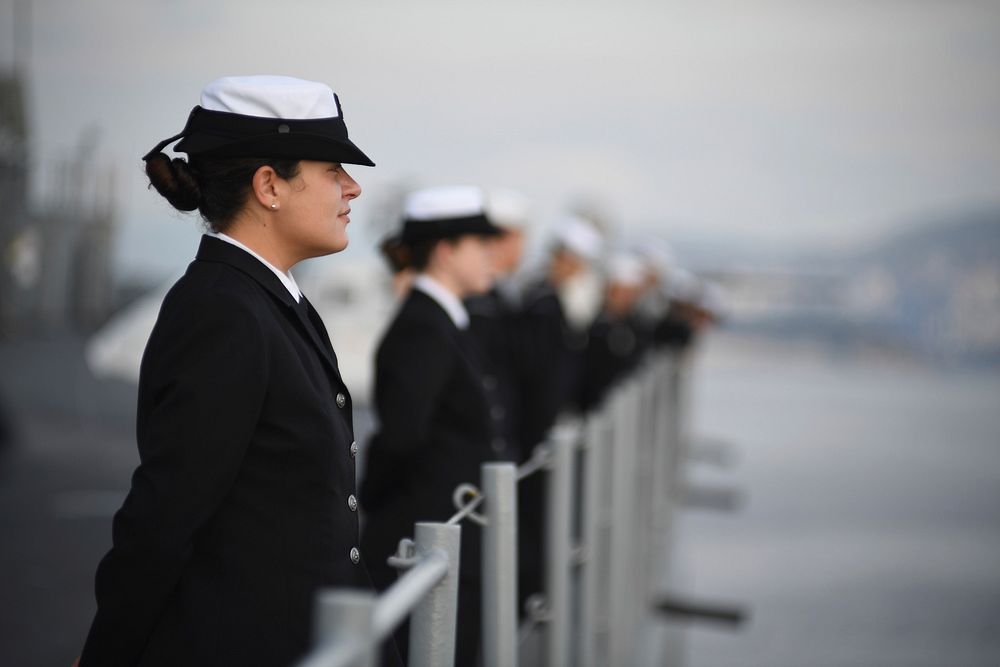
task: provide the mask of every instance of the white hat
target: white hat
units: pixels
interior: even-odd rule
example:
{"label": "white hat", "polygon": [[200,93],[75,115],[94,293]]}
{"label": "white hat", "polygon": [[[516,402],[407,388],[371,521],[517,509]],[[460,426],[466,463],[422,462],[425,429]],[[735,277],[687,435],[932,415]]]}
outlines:
{"label": "white hat", "polygon": [[404,214],[407,220],[423,220],[457,218],[484,214],[486,205],[485,195],[480,188],[471,186],[439,186],[422,189],[412,192],[406,197],[404,205]]}
{"label": "white hat", "polygon": [[620,252],[612,256],[607,262],[607,276],[610,283],[636,287],[642,285],[645,279],[645,267],[641,259],[636,254]]}
{"label": "white hat", "polygon": [[444,186],[423,189],[410,193],[404,202],[404,224],[401,238],[403,243],[412,243],[427,240],[449,238],[466,234],[491,235],[502,234],[501,230],[490,222],[485,213],[486,202],[484,193],[480,188],[469,186]]}
{"label": "white hat", "polygon": [[493,223],[503,227],[512,227],[521,228],[527,223],[529,209],[528,200],[521,193],[508,189],[498,188],[489,190],[487,197],[487,214]]}
{"label": "white hat", "polygon": [[557,224],[554,230],[554,237],[559,244],[585,260],[593,261],[599,258],[603,242],[602,236],[590,222],[581,217],[571,214],[563,217]]}
{"label": "white hat", "polygon": [[675,267],[670,272],[668,288],[668,292],[671,297],[680,301],[695,302],[698,298],[701,292],[701,283],[695,274],[688,270],[680,267]]}
{"label": "white hat", "polygon": [[209,83],[202,92],[201,105],[193,108],[182,132],[161,142],[143,158],[149,160],[178,138],[174,151],[220,158],[247,157],[304,159],[374,166],[373,162],[349,139],[339,99],[327,84],[281,76],[243,76],[220,78]]}
{"label": "white hat", "polygon": [[676,256],[671,246],[661,239],[654,236],[646,236],[636,241],[633,245],[635,251],[651,270],[662,276],[668,275],[672,267],[676,266]]}
{"label": "white hat", "polygon": [[265,75],[261,76],[236,76],[219,78],[206,85],[201,94],[201,107],[207,110],[267,118],[292,119],[301,120],[340,117],[340,112],[332,89],[325,84],[291,77]]}
{"label": "white hat", "polygon": [[704,310],[707,311],[717,318],[723,318],[728,312],[726,295],[724,290],[719,284],[712,281],[706,281],[704,285],[698,300],[698,306]]}

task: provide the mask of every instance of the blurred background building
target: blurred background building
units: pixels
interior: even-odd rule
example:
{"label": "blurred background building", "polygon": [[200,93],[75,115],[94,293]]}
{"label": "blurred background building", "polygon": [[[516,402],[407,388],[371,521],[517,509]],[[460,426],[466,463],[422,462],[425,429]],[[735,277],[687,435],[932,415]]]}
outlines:
{"label": "blurred background building", "polygon": [[[91,160],[92,142],[84,139],[73,157],[39,167],[31,149],[28,105],[30,85],[20,70],[0,76],[0,211],[0,246],[3,252],[3,269],[0,278],[0,336],[10,337],[71,331],[91,332],[110,315],[113,300],[112,263],[115,212],[113,171],[94,165]],[[39,198],[33,198],[32,176],[45,170],[52,180],[49,189]]]}

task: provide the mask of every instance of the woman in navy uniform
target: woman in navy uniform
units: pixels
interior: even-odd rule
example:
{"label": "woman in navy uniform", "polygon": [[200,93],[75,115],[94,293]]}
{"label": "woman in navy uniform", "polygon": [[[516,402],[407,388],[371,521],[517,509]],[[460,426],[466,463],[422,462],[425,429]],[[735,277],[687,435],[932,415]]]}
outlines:
{"label": "woman in navy uniform", "polygon": [[[288,269],[302,259],[339,252],[346,246],[351,202],[362,190],[342,164],[374,165],[349,139],[338,98],[327,85],[284,77],[231,77],[209,83],[181,133],[161,143],[144,157],[151,183],[177,210],[198,210],[210,228],[188,270],[167,294],[143,356],[138,397],[137,436],[140,459],[128,496],[113,520],[113,545],[96,574],[97,611],[80,662],[81,667],[152,666],[287,666],[308,651],[313,596],[321,586],[371,586],[360,557],[351,401],[323,323],[298,288]],[[176,139],[189,160],[169,159],[161,150]]]}
{"label": "woman in navy uniform", "polygon": [[[362,542],[377,589],[386,589],[398,576],[384,561],[395,552],[401,538],[412,537],[416,521],[446,521],[455,511],[452,501],[453,490],[463,482],[479,482],[481,463],[505,457],[493,449],[498,435],[504,432],[504,411],[485,359],[469,329],[469,317],[461,299],[488,290],[493,279],[487,238],[501,232],[485,217],[482,193],[474,187],[434,188],[413,193],[407,198],[401,242],[408,248],[410,265],[417,273],[407,297],[389,327],[377,350],[374,393],[379,426],[370,443],[361,495],[366,514]],[[479,529],[468,523],[462,526],[457,649],[457,665],[474,665],[479,641]],[[397,635],[397,643],[404,652],[407,644],[404,630]]]}
{"label": "woman in navy uniform", "polygon": [[512,278],[520,263],[524,250],[528,205],[522,195],[510,190],[496,189],[487,193],[487,216],[503,233],[493,238],[491,253],[495,278],[493,286],[487,292],[470,297],[463,302],[470,316],[470,330],[489,361],[493,371],[487,382],[495,385],[506,414],[504,421],[505,430],[493,441],[498,460],[506,458],[521,463],[522,455],[520,444],[520,396],[524,387],[534,381],[538,360],[531,357],[531,338],[520,309],[519,297]]}

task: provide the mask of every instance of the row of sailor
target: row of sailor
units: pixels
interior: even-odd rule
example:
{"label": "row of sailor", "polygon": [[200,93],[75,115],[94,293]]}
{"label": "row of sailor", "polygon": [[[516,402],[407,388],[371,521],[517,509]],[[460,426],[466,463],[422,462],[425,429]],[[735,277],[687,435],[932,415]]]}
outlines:
{"label": "row of sailor", "polygon": [[[475,187],[436,188],[411,194],[395,249],[405,256],[403,267],[414,274],[412,286],[377,351],[375,395],[380,427],[369,444],[367,476],[358,494],[355,465],[359,452],[351,414],[352,401],[324,324],[289,271],[303,260],[344,250],[352,203],[362,190],[343,165],[375,165],[349,138],[339,98],[327,85],[278,75],[222,78],[207,85],[181,132],[161,142],[143,158],[151,184],[176,210],[198,211],[209,227],[193,263],[166,296],[145,351],[140,373],[136,428],[140,461],[124,504],[114,518],[112,546],[96,575],[97,611],[79,662],[80,666],[289,665],[308,649],[312,598],[320,587],[386,588],[395,576],[384,564],[400,538],[410,535],[415,521],[448,519],[455,484],[477,480],[481,461],[525,459],[563,409],[591,406],[620,371],[595,373],[590,357],[602,336],[614,358],[623,347],[607,323],[580,330],[569,278],[596,255],[597,234],[580,221],[562,228],[547,277],[515,300],[493,283],[493,250],[517,240],[516,223],[501,230],[502,216]],[[463,530],[457,665],[475,665],[478,648],[478,534]],[[522,568],[529,576],[537,569],[538,552],[524,556]],[[401,663],[392,642],[382,654],[388,664]],[[162,152],[174,141],[187,160]],[[528,545],[540,543],[530,529],[522,528]],[[521,594],[538,589],[528,576]],[[360,510],[367,512],[367,523],[360,532]]]}
{"label": "row of sailor", "polygon": [[[471,186],[418,189],[406,198],[401,229],[381,244],[403,300],[379,346],[376,354],[374,397],[378,426],[369,446],[361,496],[366,513],[362,541],[365,554],[389,554],[418,520],[445,521],[454,511],[452,492],[461,483],[477,483],[483,461],[526,461],[563,412],[592,410],[611,386],[638,364],[668,320],[690,333],[691,323],[649,302],[660,282],[653,263],[635,253],[615,253],[606,265],[607,277],[602,300],[587,299],[605,242],[593,222],[571,215],[557,225],[546,270],[518,289],[509,278],[519,263],[529,209],[523,198],[508,190],[487,192]],[[542,510],[545,506],[542,477],[524,479],[519,488],[519,602],[540,591],[544,567]],[[471,523],[463,529],[457,664],[475,664],[479,647],[479,528]],[[379,558],[371,558],[368,565],[378,589],[385,590],[397,574]],[[397,644],[406,651],[405,629],[397,635]]]}

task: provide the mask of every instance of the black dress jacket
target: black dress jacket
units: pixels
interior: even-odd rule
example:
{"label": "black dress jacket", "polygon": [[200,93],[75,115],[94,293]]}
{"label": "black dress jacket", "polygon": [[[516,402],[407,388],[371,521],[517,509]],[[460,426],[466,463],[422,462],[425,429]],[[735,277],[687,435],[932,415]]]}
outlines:
{"label": "black dress jacket", "polygon": [[590,325],[588,342],[585,354],[578,399],[581,411],[588,412],[599,407],[612,388],[639,366],[652,343],[652,330],[638,315],[612,316],[605,311]]}
{"label": "black dress jacket", "polygon": [[371,587],[363,563],[352,550],[359,542],[352,421],[350,396],[340,377],[334,352],[321,320],[305,300],[298,305],[275,275],[253,256],[224,241],[205,236],[195,260],[166,296],[142,360],[138,400],[137,439],[141,462],[133,475],[131,489],[113,524],[113,546],[98,568],[96,583],[98,609],[82,655],[81,667],[153,666],[286,667],[308,650],[314,592],[321,586]]}
{"label": "black dress jacket", "polygon": [[[415,287],[402,305],[379,346],[376,358],[375,399],[380,427],[369,444],[366,472],[362,484],[362,503],[367,516],[361,540],[375,586],[382,591],[394,582],[398,574],[384,560],[395,551],[401,538],[413,536],[416,521],[444,522],[456,512],[452,499],[454,488],[465,481],[479,486],[481,463],[505,458],[495,450],[505,429],[506,413],[487,362],[470,331],[459,329],[438,302]],[[456,665],[474,665],[478,651],[480,630],[480,573],[481,529],[470,521],[463,521],[461,534]],[[408,642],[406,624],[395,635],[397,646],[405,658]],[[391,664],[391,652],[383,650],[383,664]]]}
{"label": "black dress jacket", "polygon": [[[527,355],[529,371],[519,384],[520,404],[520,442],[523,460],[530,458],[536,446],[547,438],[558,417],[575,408],[581,379],[587,338],[585,332],[578,332],[571,327],[554,286],[545,280],[530,286],[523,295],[522,327],[526,342],[522,344],[523,354]],[[525,602],[530,596],[543,590],[546,557],[544,518],[547,504],[544,475],[535,474],[522,480],[518,486],[518,543],[519,613],[524,613]]]}
{"label": "black dress jacket", "polygon": [[588,337],[586,331],[576,331],[569,323],[556,290],[550,283],[543,281],[530,286],[525,292],[523,301],[522,328],[528,332],[525,353],[531,355],[531,375],[529,380],[521,383],[520,442],[524,456],[528,458],[537,444],[545,440],[560,414],[574,409],[577,404]]}
{"label": "black dress jacket", "polygon": [[489,292],[466,299],[464,303],[470,317],[470,331],[490,364],[490,374],[483,379],[491,388],[495,386],[497,395],[506,414],[502,424],[502,430],[492,443],[496,459],[520,462],[524,459],[520,443],[520,431],[521,397],[526,387],[536,380],[531,337],[519,307],[494,287]]}
{"label": "black dress jacket", "polygon": [[[503,429],[504,409],[486,370],[487,364],[468,330],[460,330],[436,301],[415,287],[404,302],[377,349],[374,389],[379,426],[369,445],[366,471],[362,484],[362,503],[366,516],[363,544],[377,588],[384,588],[396,579],[396,572],[383,564],[395,551],[401,537],[412,537],[416,521],[445,521],[456,512],[452,499],[454,488],[463,481],[479,485],[481,463],[498,459],[491,444]],[[462,526],[460,577],[468,579],[479,577],[479,529],[466,521]]]}

